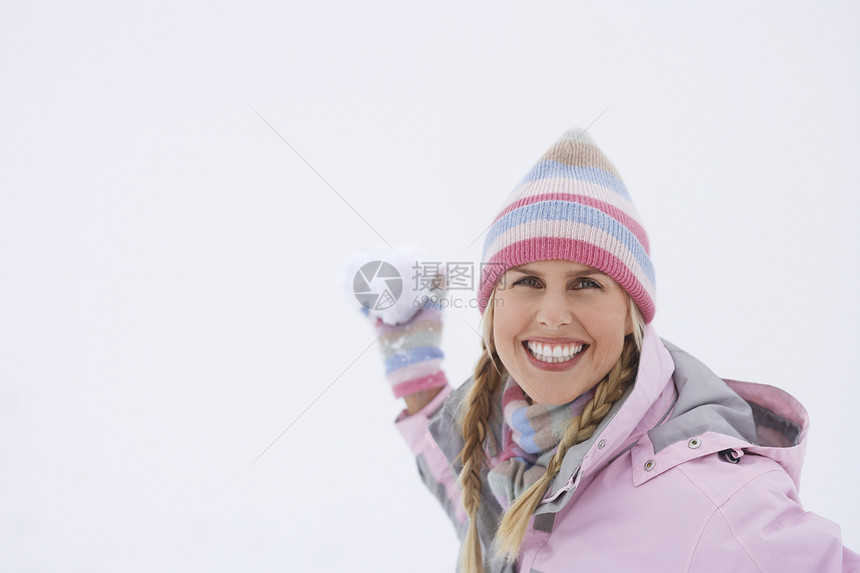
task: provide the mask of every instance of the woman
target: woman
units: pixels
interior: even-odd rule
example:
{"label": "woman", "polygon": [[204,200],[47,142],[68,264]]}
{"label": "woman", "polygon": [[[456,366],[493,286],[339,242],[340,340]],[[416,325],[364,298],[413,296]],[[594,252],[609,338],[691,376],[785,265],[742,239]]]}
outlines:
{"label": "woman", "polygon": [[694,358],[659,337],[650,324],[654,316],[654,276],[646,233],[617,171],[583,131],[571,130],[549,149],[514,191],[487,234],[479,296],[483,317],[483,350],[472,379],[453,391],[441,370],[439,310],[425,308],[403,325],[377,324],[386,357],[387,375],[408,406],[396,424],[417,457],[423,479],[446,509],[462,541],[459,569],[464,572],[491,571],[549,572],[556,571],[860,571],[860,557],[842,546],[838,526],[801,508],[797,492],[807,421],[805,409],[787,393],[769,386],[721,380]]}

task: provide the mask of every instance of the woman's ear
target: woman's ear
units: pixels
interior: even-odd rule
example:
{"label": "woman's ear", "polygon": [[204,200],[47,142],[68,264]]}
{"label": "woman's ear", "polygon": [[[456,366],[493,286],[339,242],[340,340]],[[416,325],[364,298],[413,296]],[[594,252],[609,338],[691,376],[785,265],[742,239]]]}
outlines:
{"label": "woman's ear", "polygon": [[625,325],[625,335],[633,334],[636,326],[637,321],[634,315],[638,310],[638,308],[632,298],[628,294],[628,310]]}

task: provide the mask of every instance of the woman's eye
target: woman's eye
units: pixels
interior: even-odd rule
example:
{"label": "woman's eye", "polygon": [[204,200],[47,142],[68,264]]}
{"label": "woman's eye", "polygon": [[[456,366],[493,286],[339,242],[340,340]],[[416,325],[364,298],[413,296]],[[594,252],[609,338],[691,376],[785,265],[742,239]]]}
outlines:
{"label": "woman's eye", "polygon": [[514,283],[515,286],[520,285],[532,287],[539,287],[540,285],[538,278],[529,276],[518,280]]}
{"label": "woman's eye", "polygon": [[591,279],[587,278],[582,278],[574,285],[574,289],[591,289],[593,288],[600,289],[601,285],[595,281]]}

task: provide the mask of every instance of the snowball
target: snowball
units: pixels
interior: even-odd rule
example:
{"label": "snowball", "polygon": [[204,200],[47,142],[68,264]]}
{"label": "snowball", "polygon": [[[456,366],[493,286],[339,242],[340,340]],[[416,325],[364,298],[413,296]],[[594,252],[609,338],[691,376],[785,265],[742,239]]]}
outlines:
{"label": "snowball", "polygon": [[360,252],[350,257],[343,268],[339,282],[351,303],[359,303],[369,316],[380,318],[385,324],[394,325],[406,323],[424,306],[429,298],[438,300],[444,284],[444,264],[427,256],[423,251],[413,247],[406,247],[393,252]]}

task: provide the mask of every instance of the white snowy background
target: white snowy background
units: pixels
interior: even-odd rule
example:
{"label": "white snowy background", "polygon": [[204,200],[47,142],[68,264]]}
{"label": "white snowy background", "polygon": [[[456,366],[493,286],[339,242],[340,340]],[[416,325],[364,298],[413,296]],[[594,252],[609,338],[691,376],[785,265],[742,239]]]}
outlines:
{"label": "white snowy background", "polygon": [[[452,529],[417,477],[413,461],[391,424],[400,407],[390,395],[380,360],[371,331],[335,283],[340,264],[357,249],[417,243],[444,261],[478,261],[481,233],[511,188],[567,127],[594,124],[589,131],[624,177],[649,231],[658,280],[657,329],[726,377],[779,385],[803,401],[813,419],[801,492],[806,507],[841,524],[846,544],[860,550],[858,356],[860,346],[858,153],[860,148],[860,5],[852,2],[552,2],[81,2],[2,2],[0,10],[0,572],[112,572],[452,571],[457,548]],[[469,375],[478,351],[475,309],[449,311],[444,342],[449,377],[458,383]]]}

